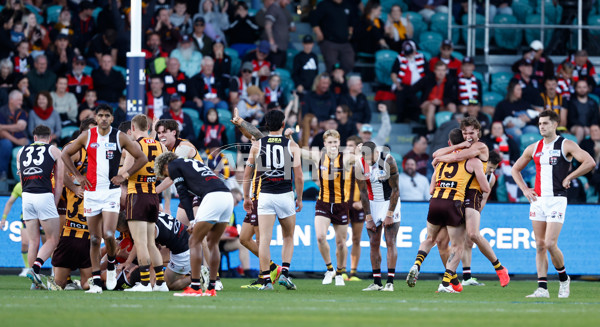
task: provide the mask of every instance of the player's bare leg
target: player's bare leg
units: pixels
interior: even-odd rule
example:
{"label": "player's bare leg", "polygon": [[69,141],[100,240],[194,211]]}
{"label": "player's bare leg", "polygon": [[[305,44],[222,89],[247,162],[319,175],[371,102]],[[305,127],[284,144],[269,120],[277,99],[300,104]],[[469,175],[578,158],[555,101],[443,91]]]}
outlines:
{"label": "player's bare leg", "polygon": [[367,229],[368,234],[370,242],[370,257],[372,268],[374,282],[362,291],[370,291],[381,290],[383,287],[381,281],[381,256],[380,247],[382,235],[382,231],[383,227],[381,225],[377,227],[375,233],[371,230]]}
{"label": "player's bare leg", "polygon": [[[285,218],[278,219],[282,230],[283,245],[282,248],[282,269],[281,274],[278,281],[280,285],[285,286],[289,290],[296,290],[296,286],[292,282],[289,276],[289,272],[291,261],[293,256],[294,244],[294,234],[296,223],[296,214]],[[262,257],[260,257],[261,261],[262,264]],[[261,230],[261,236],[263,231]],[[261,240],[261,244],[264,242]]]}
{"label": "player's bare leg", "polygon": [[[409,287],[414,287],[418,278],[420,271],[421,265],[433,247],[439,241],[444,241],[444,239],[448,237],[448,235],[445,227],[440,226],[432,224],[427,221],[427,235],[426,239],[421,242],[419,248],[415,261],[408,274],[406,280]],[[444,256],[443,258],[442,254],[440,251],[440,255],[445,266]],[[446,242],[446,249],[448,245]]]}
{"label": "player's bare leg", "polygon": [[352,227],[352,242],[351,255],[350,253],[351,259],[351,268],[349,278],[350,281],[359,279],[355,276],[358,265],[360,259],[361,249],[361,244],[362,231],[364,226],[364,222],[358,222],[356,223],[351,223]]}
{"label": "player's bare leg", "polygon": [[462,286],[460,283],[456,274],[456,270],[461,260],[464,249],[465,235],[466,230],[465,225],[455,226],[446,226],[451,244],[449,257],[446,265],[446,269],[442,283],[438,288],[438,292],[448,292],[453,293],[462,291]]}
{"label": "player's bare leg", "polygon": [[58,267],[54,267],[54,283],[62,289],[64,289],[65,288],[67,284],[67,280],[71,273],[71,269],[69,268]]}
{"label": "player's bare leg", "polygon": [[[148,239],[147,226],[148,222],[141,221],[129,220],[128,222],[129,230],[133,239],[136,251],[138,263],[140,267],[140,274],[141,286],[135,286],[127,290],[136,291],[143,291],[148,292],[153,290],[150,284],[150,267],[151,261],[149,251],[149,243],[154,244],[153,234],[151,240]],[[162,262],[162,258],[160,258],[160,262]]]}
{"label": "player's bare leg", "polygon": [[107,273],[106,286],[108,290],[113,290],[116,286],[117,281],[115,267],[116,261],[115,261],[118,249],[117,243],[115,237],[115,233],[118,221],[118,212],[108,212],[102,211],[102,217],[103,237],[107,251]]}
{"label": "player's bare leg", "polygon": [[[257,257],[258,257],[258,253],[259,245],[258,247],[259,235],[258,228],[248,223],[243,222],[242,226],[239,239],[241,244]],[[256,233],[256,241],[252,238]]]}
{"label": "player's bare leg", "polygon": [[163,269],[164,265],[162,256],[154,241],[156,231],[156,227],[155,223],[146,223],[146,238],[148,241],[148,251],[151,265],[153,266],[155,278],[155,283],[153,291],[168,291],[168,288],[164,282],[164,273]]}
{"label": "player's bare leg", "polygon": [[[323,216],[315,216],[315,230],[317,241],[318,248],[326,266],[326,272],[322,284],[331,284],[335,274],[332,263],[331,258],[330,251],[330,247],[328,243],[326,238],[329,227],[331,223],[330,219]],[[340,263],[338,260],[338,265]]]}
{"label": "player's bare leg", "polygon": [[90,267],[88,268],[79,269],[80,271],[80,285],[83,290],[89,290],[90,286],[88,282],[89,279],[92,278],[92,268]]}
{"label": "player's bare leg", "polygon": [[346,243],[348,231],[348,224],[343,224],[341,225],[333,225],[334,230],[335,234],[337,267],[336,272],[336,286],[344,286],[344,281],[342,275],[345,272],[347,256],[348,251]]}
{"label": "player's bare leg", "polygon": [[208,290],[207,291],[209,295],[212,291],[214,296],[216,295],[215,290],[217,276],[219,269],[220,261],[221,257],[219,248],[219,244],[221,237],[227,226],[227,223],[218,223],[211,226],[213,226],[208,233],[206,238],[208,245],[210,256],[209,260],[207,260],[209,264],[210,274]]}
{"label": "player's bare leg", "polygon": [[[258,243],[259,251],[259,265],[261,273],[259,280],[267,289],[270,285],[272,290],[272,283],[270,275],[270,243],[272,238],[272,234],[274,223],[275,223],[276,215],[258,215],[259,227],[259,232],[260,238]],[[283,232],[283,225],[282,230]],[[285,249],[285,242],[284,247]]]}
{"label": "player's bare leg", "polygon": [[449,256],[450,249],[449,245],[450,241],[447,230],[445,227],[441,227],[436,236],[435,241],[436,246],[437,244],[439,254],[443,265],[445,266]]}
{"label": "player's bare leg", "polygon": [[191,281],[191,275],[184,275],[176,273],[167,267],[165,274],[165,281],[169,290],[173,291],[178,290],[182,290],[186,287],[190,285]]}
{"label": "player's bare leg", "polygon": [[400,221],[389,226],[384,227],[383,230],[386,243],[387,251],[387,279],[386,284],[383,290],[386,291],[394,291],[393,284],[395,274],[395,268],[396,266],[398,253],[396,243],[397,236],[399,229]]}

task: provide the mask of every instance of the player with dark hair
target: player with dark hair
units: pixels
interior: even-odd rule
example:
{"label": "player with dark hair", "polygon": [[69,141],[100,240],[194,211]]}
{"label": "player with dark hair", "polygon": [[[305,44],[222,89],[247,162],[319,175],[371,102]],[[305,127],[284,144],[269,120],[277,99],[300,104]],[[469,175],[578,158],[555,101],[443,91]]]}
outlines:
{"label": "player with dark hair", "polygon": [[[570,278],[566,272],[564,256],[558,247],[557,243],[565,218],[567,203],[567,190],[570,186],[571,181],[591,171],[595,166],[594,159],[574,142],[556,134],[556,130],[559,123],[559,116],[554,111],[546,110],[539,114],[539,130],[543,139],[528,146],[512,167],[512,176],[524,195],[530,201],[530,211],[529,215],[536,238],[536,265],[538,277],[538,287],[534,293],[527,296],[534,298],[543,297],[548,299],[547,280],[548,261],[547,254],[549,253],[559,276],[560,284],[558,298],[568,298],[570,294]],[[530,188],[523,179],[521,172],[532,159],[535,163],[536,169],[536,176],[534,188]],[[580,163],[576,170],[571,170],[573,158]]]}
{"label": "player with dark hair", "polygon": [[[360,198],[360,191],[356,180],[355,167],[353,164],[349,173],[350,177],[350,186],[348,202],[349,206],[349,219],[352,231],[352,246],[350,254],[350,275],[343,274],[344,280],[351,281],[360,281],[361,279],[356,276],[357,269],[360,258],[361,251],[361,247],[360,245],[365,216]],[[350,153],[354,154],[356,147],[360,144],[362,144],[362,140],[359,136],[353,135],[346,140],[346,153]]]}
{"label": "player with dark hair", "polygon": [[[101,279],[100,260],[100,250],[101,236],[104,240],[107,250],[108,267],[107,271],[106,286],[107,290],[113,290],[116,285],[115,258],[117,247],[114,233],[116,228],[120,206],[120,184],[145,165],[147,160],[139,147],[125,135],[110,126],[114,119],[112,106],[101,104],[95,107],[97,126],[85,131],[63,150],[62,159],[67,169],[84,188],[84,214],[87,218],[90,237],[90,255],[94,285],[86,293],[102,293],[103,283]],[[88,167],[85,177],[78,171],[70,157],[83,148],[87,151]],[[134,165],[123,175],[118,175],[118,170],[121,157],[122,149],[127,150],[135,160]]]}
{"label": "player with dark hair", "polygon": [[[395,159],[387,152],[378,150],[374,142],[365,142],[360,150],[361,158],[357,160],[355,172],[360,192],[362,206],[365,215],[366,227],[370,241],[370,253],[374,282],[362,291],[393,291],[397,253],[396,240],[401,220],[400,209],[400,200],[398,184],[398,169]],[[387,248],[387,281],[384,288],[381,281],[381,257],[380,244],[383,231]]]}
{"label": "player with dark hair", "polygon": [[[170,177],[174,181],[181,201],[188,216],[196,218],[190,220],[188,230],[192,235],[190,241],[191,267],[192,275],[190,287],[185,289],[183,293],[176,293],[175,296],[216,296],[215,287],[220,261],[219,241],[228,223],[234,207],[234,200],[232,194],[222,181],[206,166],[201,162],[191,159],[177,158],[177,155],[171,152],[165,152],[156,158],[155,165],[155,171],[159,178]],[[203,293],[201,289],[200,279],[202,259],[202,242],[206,236],[210,255],[209,265],[210,273],[210,280],[207,291]],[[196,215],[194,215],[191,194],[202,199]]]}
{"label": "player with dark hair", "polygon": [[[29,239],[28,260],[30,270],[26,275],[37,287],[46,288],[41,279],[41,268],[44,263],[52,254],[58,244],[60,232],[60,225],[57,205],[62,192],[64,168],[62,163],[59,159],[61,152],[57,147],[49,144],[51,137],[51,131],[49,127],[39,124],[33,131],[34,143],[20,149],[17,155],[17,165],[18,173],[21,179],[23,192],[22,196],[23,218],[28,227],[26,231]],[[40,249],[40,223],[46,235],[46,241]],[[53,174],[55,181],[54,189],[52,183]]]}

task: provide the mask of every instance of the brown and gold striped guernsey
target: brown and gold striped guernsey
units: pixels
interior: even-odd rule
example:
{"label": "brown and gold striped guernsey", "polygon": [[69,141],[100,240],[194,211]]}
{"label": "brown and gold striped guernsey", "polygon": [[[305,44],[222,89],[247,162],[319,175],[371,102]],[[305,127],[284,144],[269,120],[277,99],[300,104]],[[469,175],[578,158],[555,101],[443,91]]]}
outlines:
{"label": "brown and gold striped guernsey", "polygon": [[140,137],[137,141],[140,146],[142,151],[148,158],[148,162],[140,169],[128,178],[128,194],[156,194],[156,175],[154,169],[154,162],[157,156],[163,153],[162,148],[160,143],[154,139],[146,137]]}
{"label": "brown and gold striped guernsey", "polygon": [[318,199],[324,202],[337,204],[348,202],[351,185],[351,180],[344,168],[344,153],[339,153],[337,157],[332,160],[326,154],[319,162],[319,169],[318,173],[320,189]]}
{"label": "brown and gold striped guernsey", "polygon": [[[71,191],[69,188],[65,187],[66,206],[67,208],[65,224],[62,231],[61,235],[67,237],[84,238],[89,240],[89,235],[87,221],[84,215],[83,199],[76,196],[75,192]],[[74,162],[76,169],[78,169],[81,174],[85,176],[87,168],[87,158],[85,149],[83,147],[80,151],[80,161]]]}
{"label": "brown and gold striped guernsey", "polygon": [[[481,192],[481,188],[479,183],[476,178],[473,178],[472,182],[471,183],[468,188],[469,189],[474,189],[480,192]],[[483,162],[482,160],[483,168],[483,173],[485,174],[487,167],[488,162],[487,161]],[[473,177],[475,177],[475,176],[473,173]]]}
{"label": "brown and gold striped guernsey", "polygon": [[432,198],[464,201],[465,194],[475,176],[474,174],[468,172],[466,168],[466,160],[454,163],[447,163],[441,162],[436,166],[434,175],[436,179],[436,184],[433,196]]}
{"label": "brown and gold striped guernsey", "polygon": [[[175,152],[177,148],[181,143],[185,141],[190,142],[186,139],[177,138],[173,147],[172,152]],[[204,162],[197,149],[192,145],[192,149],[193,147],[195,151],[195,154],[193,158],[190,158],[196,160],[202,163],[204,163]]]}
{"label": "brown and gold striped guernsey", "polygon": [[255,168],[253,177],[251,183],[251,200],[253,201],[257,201],[259,196],[262,184],[262,180],[260,174],[259,176],[258,169],[257,171]]}
{"label": "brown and gold striped guernsey", "polygon": [[350,172],[350,184],[349,201],[350,203],[359,202],[360,200],[360,192],[358,186],[358,185],[355,174],[355,168],[356,167],[352,166]]}

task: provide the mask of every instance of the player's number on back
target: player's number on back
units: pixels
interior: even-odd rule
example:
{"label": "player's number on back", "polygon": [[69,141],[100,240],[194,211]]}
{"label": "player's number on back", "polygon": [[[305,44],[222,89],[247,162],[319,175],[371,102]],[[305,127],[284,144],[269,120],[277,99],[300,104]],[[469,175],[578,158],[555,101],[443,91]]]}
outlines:
{"label": "player's number on back", "polygon": [[[26,152],[26,159],[27,160],[23,161],[23,166],[26,167],[30,166],[32,162],[36,166],[40,166],[43,162],[45,158],[44,154],[46,150],[46,147],[29,147],[25,150]],[[33,152],[37,149],[36,159],[33,158]]]}
{"label": "player's number on back", "polygon": [[458,170],[458,163],[442,163],[443,166],[440,170],[440,174],[439,178],[442,178],[441,174],[443,174],[445,178],[452,178],[457,174]]}
{"label": "player's number on back", "polygon": [[213,175],[215,174],[207,167],[205,166],[200,166],[198,161],[197,161],[193,159],[184,159],[185,162],[191,162],[192,166],[194,169],[196,171],[202,174],[202,176]]}
{"label": "player's number on back", "polygon": [[[159,215],[158,220],[169,230],[173,230],[172,228],[175,223],[175,230],[179,230],[180,222],[169,216],[165,215],[166,216]],[[168,222],[163,219],[163,217],[167,219],[169,221]]]}
{"label": "player's number on back", "polygon": [[157,148],[155,145],[151,145],[149,146],[148,147],[148,163],[150,163],[151,164],[146,167],[148,173],[154,173],[154,161],[156,157]]}
{"label": "player's number on back", "polygon": [[273,168],[278,169],[284,167],[284,150],[283,146],[279,145],[275,145],[267,144],[266,147],[266,168]]}

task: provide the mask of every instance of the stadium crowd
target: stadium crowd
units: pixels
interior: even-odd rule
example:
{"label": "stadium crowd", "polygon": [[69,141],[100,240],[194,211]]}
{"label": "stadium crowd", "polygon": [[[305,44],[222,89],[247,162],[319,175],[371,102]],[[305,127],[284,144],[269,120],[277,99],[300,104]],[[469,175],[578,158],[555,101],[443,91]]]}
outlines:
{"label": "stadium crowd", "polygon": [[[242,118],[256,125],[264,124],[263,117],[269,109],[285,108],[287,125],[299,132],[295,137],[301,146],[323,146],[322,133],[328,129],[338,129],[343,147],[348,138],[354,135],[394,149],[397,144],[387,139],[396,123],[415,122],[423,126],[414,138],[412,151],[397,155],[403,158],[401,182],[425,188],[423,177],[431,177],[430,154],[446,144],[448,132],[470,115],[481,122],[485,143],[503,156],[498,183],[491,200],[516,202],[524,199],[510,176],[511,166],[525,147],[539,138],[537,116],[544,110],[554,110],[561,116],[561,134],[577,142],[598,161],[600,154],[600,120],[595,69],[585,50],[570,53],[561,63],[553,63],[541,41],[533,41],[512,68],[514,75],[502,83],[491,79],[491,86],[476,69],[475,59],[455,51],[456,40],[445,40],[428,53],[416,38],[422,24],[434,24],[438,16],[451,10],[457,21],[466,11],[465,0],[448,9],[446,1],[414,1],[383,6],[379,1],[324,0],[318,3],[305,18],[313,32],[301,36],[301,51],[288,51],[296,42],[290,37],[296,30],[295,13],[289,0],[265,0],[261,10],[243,1],[221,0],[154,0],[143,2],[143,50],[146,56],[147,95],[146,100],[147,116],[178,121],[181,137],[190,140],[216,167],[225,156],[217,150],[228,144],[249,142],[228,120],[235,107]],[[126,54],[129,48],[131,11],[127,0],[68,1],[64,0],[7,0],[0,13],[0,152],[7,153],[32,142],[34,128],[41,123],[51,128],[53,142],[60,146],[67,142],[82,121],[94,115],[95,104],[106,103],[115,109],[114,128],[126,120]],[[382,51],[394,51],[394,61],[385,72],[391,80],[390,86],[372,84],[366,90],[358,63]],[[572,202],[598,202],[594,189],[600,187],[600,171],[596,169],[571,187],[569,197]],[[511,1],[493,1],[492,15],[512,15]],[[0,156],[0,179],[11,178],[11,156]],[[490,91],[505,98],[490,102],[483,98]],[[530,170],[523,172],[529,183],[534,174]],[[412,200],[427,200],[427,191],[421,197]],[[320,56],[312,47],[319,45]],[[249,151],[242,146],[238,152]]]}

